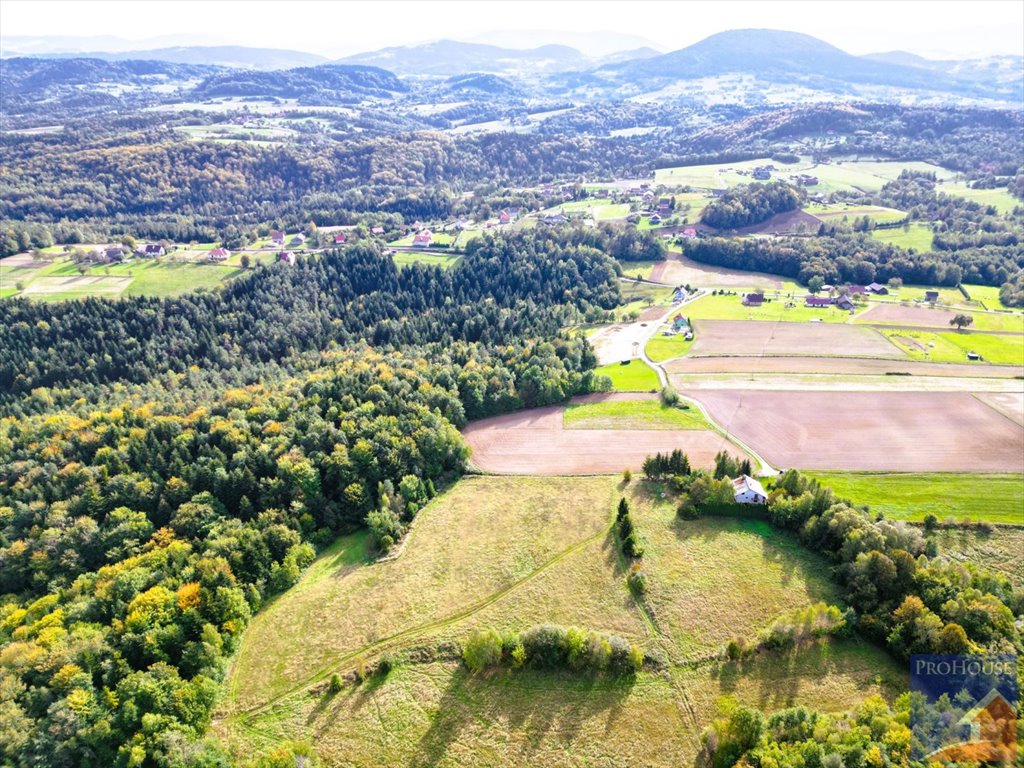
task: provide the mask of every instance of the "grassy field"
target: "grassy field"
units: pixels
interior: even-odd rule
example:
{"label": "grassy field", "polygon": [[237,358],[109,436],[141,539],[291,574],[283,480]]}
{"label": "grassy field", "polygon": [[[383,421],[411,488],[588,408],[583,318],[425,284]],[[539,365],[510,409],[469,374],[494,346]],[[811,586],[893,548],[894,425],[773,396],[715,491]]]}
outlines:
{"label": "grassy field", "polygon": [[17,293],[17,283],[23,284],[23,294],[37,300],[52,301],[91,296],[143,295],[148,296],[173,296],[202,288],[210,289],[243,272],[240,268],[196,262],[181,262],[146,260],[139,259],[127,263],[93,266],[80,275],[77,266],[69,260],[57,260],[50,264],[39,268],[7,267],[0,261],[0,285],[8,296]]}
{"label": "grassy field", "polygon": [[936,362],[967,362],[967,352],[973,352],[981,355],[985,362],[1009,365],[1024,365],[1024,335],[1001,335],[978,333],[907,331],[892,329],[880,329],[883,334],[908,354],[912,359]]}
{"label": "grassy field", "polygon": [[804,305],[803,293],[796,293],[793,299],[785,296],[767,301],[759,307],[749,307],[742,304],[742,292],[738,291],[735,295],[711,295],[703,297],[687,305],[682,311],[691,321],[703,319],[726,320],[746,320],[804,322],[819,320],[825,322],[844,323],[850,320],[850,313],[833,307],[825,308],[811,308]]}
{"label": "grassy field", "polygon": [[647,280],[651,278],[651,273],[655,266],[661,262],[645,261],[641,262],[623,261],[619,260],[618,263],[622,270],[623,277],[628,278],[635,278],[638,274],[643,279]]}
{"label": "grassy field", "polygon": [[453,266],[461,259],[461,255],[435,252],[425,250],[422,252],[395,252],[392,257],[396,265],[400,267],[417,263],[441,267],[447,269]]}
{"label": "grassy field", "polygon": [[654,362],[659,362],[686,355],[693,344],[693,340],[687,341],[681,333],[666,337],[659,334],[652,337],[648,342],[645,348],[646,355]]}
{"label": "grassy field", "polygon": [[601,366],[595,369],[596,374],[610,377],[612,381],[612,388],[616,391],[649,391],[658,389],[660,385],[657,374],[648,366],[640,360],[636,359],[625,365],[618,363]]}
{"label": "grassy field", "polygon": [[567,405],[562,419],[566,429],[662,429],[671,430],[682,429],[691,430],[710,429],[710,426],[697,409],[664,406],[659,400],[632,400],[628,401],[610,401]]}
{"label": "grassy field", "polygon": [[900,210],[876,206],[859,206],[842,203],[833,204],[821,203],[812,203],[803,209],[807,213],[815,216],[829,223],[842,222],[852,226],[855,219],[862,219],[865,215],[870,220],[876,223],[890,223],[904,220],[907,214]]}
{"label": "grassy field", "polygon": [[1000,573],[1008,578],[1017,588],[1024,588],[1024,528],[1000,528],[992,532],[957,528],[937,531],[933,534],[939,545],[940,553],[954,560],[971,563]]}
{"label": "grassy field", "polygon": [[871,231],[871,236],[878,240],[907,249],[913,249],[919,252],[927,252],[931,250],[934,233],[928,225],[920,222],[912,222],[908,228],[876,229]]}
{"label": "grassy field", "polygon": [[903,169],[919,170],[933,172],[941,179],[951,179],[955,174],[940,167],[922,162],[908,162],[838,161],[825,165],[814,164],[809,158],[802,158],[800,162],[788,165],[774,162],[769,157],[742,162],[656,169],[655,180],[658,184],[689,186],[705,189],[720,189],[753,182],[751,172],[756,167],[774,163],[776,170],[772,174],[773,179],[789,180],[790,176],[805,173],[818,177],[820,184],[809,189],[815,194],[839,191],[878,191],[886,182],[896,179]]}
{"label": "grassy field", "polygon": [[642,312],[649,307],[658,306],[668,307],[673,293],[673,288],[643,283],[625,282],[619,284],[625,304],[621,305],[615,309],[615,316],[618,321],[625,315],[634,312]]}
{"label": "grassy field", "polygon": [[1024,524],[1024,513],[1021,506],[1021,478],[1016,475],[985,475],[942,473],[897,473],[815,472],[809,474],[833,489],[838,496],[849,499],[859,505],[869,505],[872,512],[884,514],[888,518],[920,521],[930,514],[936,515],[941,521],[947,518],[981,520],[992,522]]}
{"label": "grassy field", "polygon": [[[484,478],[466,479],[423,510],[401,555],[385,563],[367,564],[362,537],[346,537],[317,560],[296,586],[256,615],[231,669],[213,729],[236,756],[295,740],[310,742],[325,766],[618,765],[691,765],[718,699],[726,693],[770,710],[803,703],[838,711],[875,692],[893,696],[905,683],[901,668],[879,650],[851,641],[812,646],[784,655],[765,654],[744,663],[721,663],[712,658],[729,637],[751,636],[782,614],[836,594],[825,563],[760,523],[714,519],[683,523],[656,489],[636,482],[624,490],[618,478]],[[625,636],[664,659],[662,668],[642,671],[635,679],[523,670],[471,675],[445,653],[444,641],[464,639],[475,628],[517,629],[545,621],[599,628]],[[636,524],[647,545],[644,561],[651,587],[642,606],[625,587],[625,566],[608,531],[617,499],[623,491],[630,499]],[[398,661],[387,676],[360,684],[346,681],[335,695],[327,690],[325,675],[363,653],[369,661],[386,648]],[[369,637],[371,646],[349,650]]]}
{"label": "grassy field", "polygon": [[1006,188],[990,189],[970,189],[965,182],[946,182],[937,188],[937,191],[963,198],[986,205],[992,205],[1002,214],[1011,212],[1015,207],[1024,205],[1024,202],[1010,194]]}

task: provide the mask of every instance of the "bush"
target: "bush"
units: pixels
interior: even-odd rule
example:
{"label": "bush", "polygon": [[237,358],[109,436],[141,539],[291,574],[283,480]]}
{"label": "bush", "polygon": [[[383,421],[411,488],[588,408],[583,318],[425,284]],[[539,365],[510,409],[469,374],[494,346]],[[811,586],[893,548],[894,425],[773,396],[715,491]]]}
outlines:
{"label": "bush", "polygon": [[342,680],[339,674],[336,673],[331,676],[329,686],[329,693],[332,695],[336,694],[342,690]]}
{"label": "bush", "polygon": [[563,627],[552,625],[542,625],[530,629],[522,635],[522,641],[526,654],[527,661],[532,668],[551,669],[565,667],[567,660],[567,632]]}
{"label": "bush", "polygon": [[675,407],[680,403],[680,398],[677,392],[669,386],[662,388],[660,395],[662,404],[669,407]]}
{"label": "bush", "polygon": [[640,563],[634,563],[627,578],[627,584],[634,595],[641,596],[645,594],[647,590],[648,575],[640,568]]}
{"label": "bush", "polygon": [[462,653],[462,658],[467,667],[474,672],[478,672],[488,667],[498,665],[502,661],[503,641],[500,635],[492,629],[474,631],[464,646]]}
{"label": "bush", "polygon": [[382,677],[386,677],[394,667],[396,664],[395,658],[390,654],[385,654],[378,663],[375,669],[375,675]]}
{"label": "bush", "polygon": [[623,540],[623,552],[629,557],[635,559],[641,558],[644,554],[645,548],[636,531],[634,530]]}
{"label": "bush", "polygon": [[632,475],[631,470],[627,468],[623,473],[623,481],[628,485],[632,479]]}
{"label": "bush", "polygon": [[924,519],[924,527],[926,531],[933,531],[938,527],[939,521],[936,515],[932,514],[928,514]]}

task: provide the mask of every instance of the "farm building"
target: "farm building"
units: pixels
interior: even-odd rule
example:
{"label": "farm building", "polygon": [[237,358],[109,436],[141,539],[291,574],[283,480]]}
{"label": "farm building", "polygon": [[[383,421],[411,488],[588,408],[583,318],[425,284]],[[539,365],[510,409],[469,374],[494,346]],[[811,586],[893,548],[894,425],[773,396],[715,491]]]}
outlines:
{"label": "farm building", "polygon": [[764,302],[765,298],[763,293],[748,293],[743,298],[742,302],[744,306],[760,307]]}
{"label": "farm building", "polygon": [[844,310],[852,310],[855,308],[855,304],[849,296],[843,296],[835,301],[837,307]]}
{"label": "farm building", "polygon": [[767,496],[762,485],[756,480],[747,475],[743,475],[732,481],[734,490],[734,498],[737,504],[764,504],[767,500]]}
{"label": "farm building", "polygon": [[866,286],[858,285],[847,285],[845,291],[848,294],[858,294],[862,295],[868,293],[868,290]]}
{"label": "farm building", "polygon": [[294,253],[287,251],[283,251],[278,254],[278,261],[291,265],[295,265],[295,257]]}
{"label": "farm building", "polygon": [[283,245],[285,241],[285,234],[283,231],[273,230],[270,233],[270,237],[273,242],[278,245]]}
{"label": "farm building", "polygon": [[208,255],[208,260],[212,262],[221,262],[227,260],[231,254],[226,248],[220,247],[211,250]]}
{"label": "farm building", "polygon": [[112,246],[105,249],[105,257],[107,261],[120,262],[124,260],[124,252],[121,246]]}
{"label": "farm building", "polygon": [[159,244],[149,244],[145,246],[144,253],[145,256],[150,258],[165,255],[165,250],[163,246]]}
{"label": "farm building", "polygon": [[925,301],[931,303],[936,303],[939,299],[939,291],[930,290],[925,292]]}
{"label": "farm building", "polygon": [[301,245],[306,241],[306,237],[303,233],[299,233],[292,237],[289,245],[296,246]]}
{"label": "farm building", "polygon": [[888,291],[887,287],[876,282],[874,282],[864,287],[869,292],[878,295],[888,295]]}
{"label": "farm building", "polygon": [[833,304],[833,299],[826,297],[808,296],[804,298],[806,307],[827,307]]}
{"label": "farm building", "polygon": [[433,238],[432,232],[429,230],[423,230],[415,235],[412,243],[413,247],[429,247],[432,242]]}

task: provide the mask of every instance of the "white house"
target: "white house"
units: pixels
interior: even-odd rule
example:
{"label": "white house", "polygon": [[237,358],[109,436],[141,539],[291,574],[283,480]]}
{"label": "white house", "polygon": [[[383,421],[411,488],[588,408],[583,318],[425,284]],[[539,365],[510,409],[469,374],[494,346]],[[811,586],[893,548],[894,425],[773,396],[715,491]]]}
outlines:
{"label": "white house", "polygon": [[742,476],[733,480],[734,496],[736,503],[745,504],[764,504],[767,500],[767,496],[762,485],[756,480],[746,475]]}

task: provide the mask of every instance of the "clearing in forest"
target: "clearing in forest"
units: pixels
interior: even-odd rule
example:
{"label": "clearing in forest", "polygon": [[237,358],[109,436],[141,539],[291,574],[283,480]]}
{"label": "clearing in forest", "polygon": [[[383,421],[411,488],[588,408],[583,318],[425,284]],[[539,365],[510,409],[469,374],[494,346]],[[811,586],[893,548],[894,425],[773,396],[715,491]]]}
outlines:
{"label": "clearing in forest", "polygon": [[[466,478],[421,511],[409,539],[395,559],[371,564],[364,559],[362,536],[347,537],[315,562],[299,583],[258,614],[245,634],[213,729],[237,756],[292,740],[310,742],[325,766],[612,765],[631,763],[668,767],[692,762],[719,698],[727,693],[770,710],[801,704],[838,712],[872,693],[894,694],[904,684],[902,669],[877,648],[854,641],[839,641],[782,655],[767,653],[740,664],[714,660],[722,643],[734,636],[751,637],[785,613],[837,595],[825,562],[761,523],[720,519],[683,522],[657,488],[635,482],[624,489],[619,478]],[[599,629],[631,639],[663,661],[630,679],[559,672],[498,670],[473,676],[460,665],[447,642],[464,640],[474,629],[519,630],[545,622]],[[648,544],[643,563],[651,584],[647,605],[638,604],[625,585],[626,566],[609,528],[621,493],[629,498],[637,528]],[[326,677],[354,667],[351,648],[376,636],[361,652],[371,665],[386,651],[399,662],[387,675],[356,684],[349,679],[332,695]]]}

